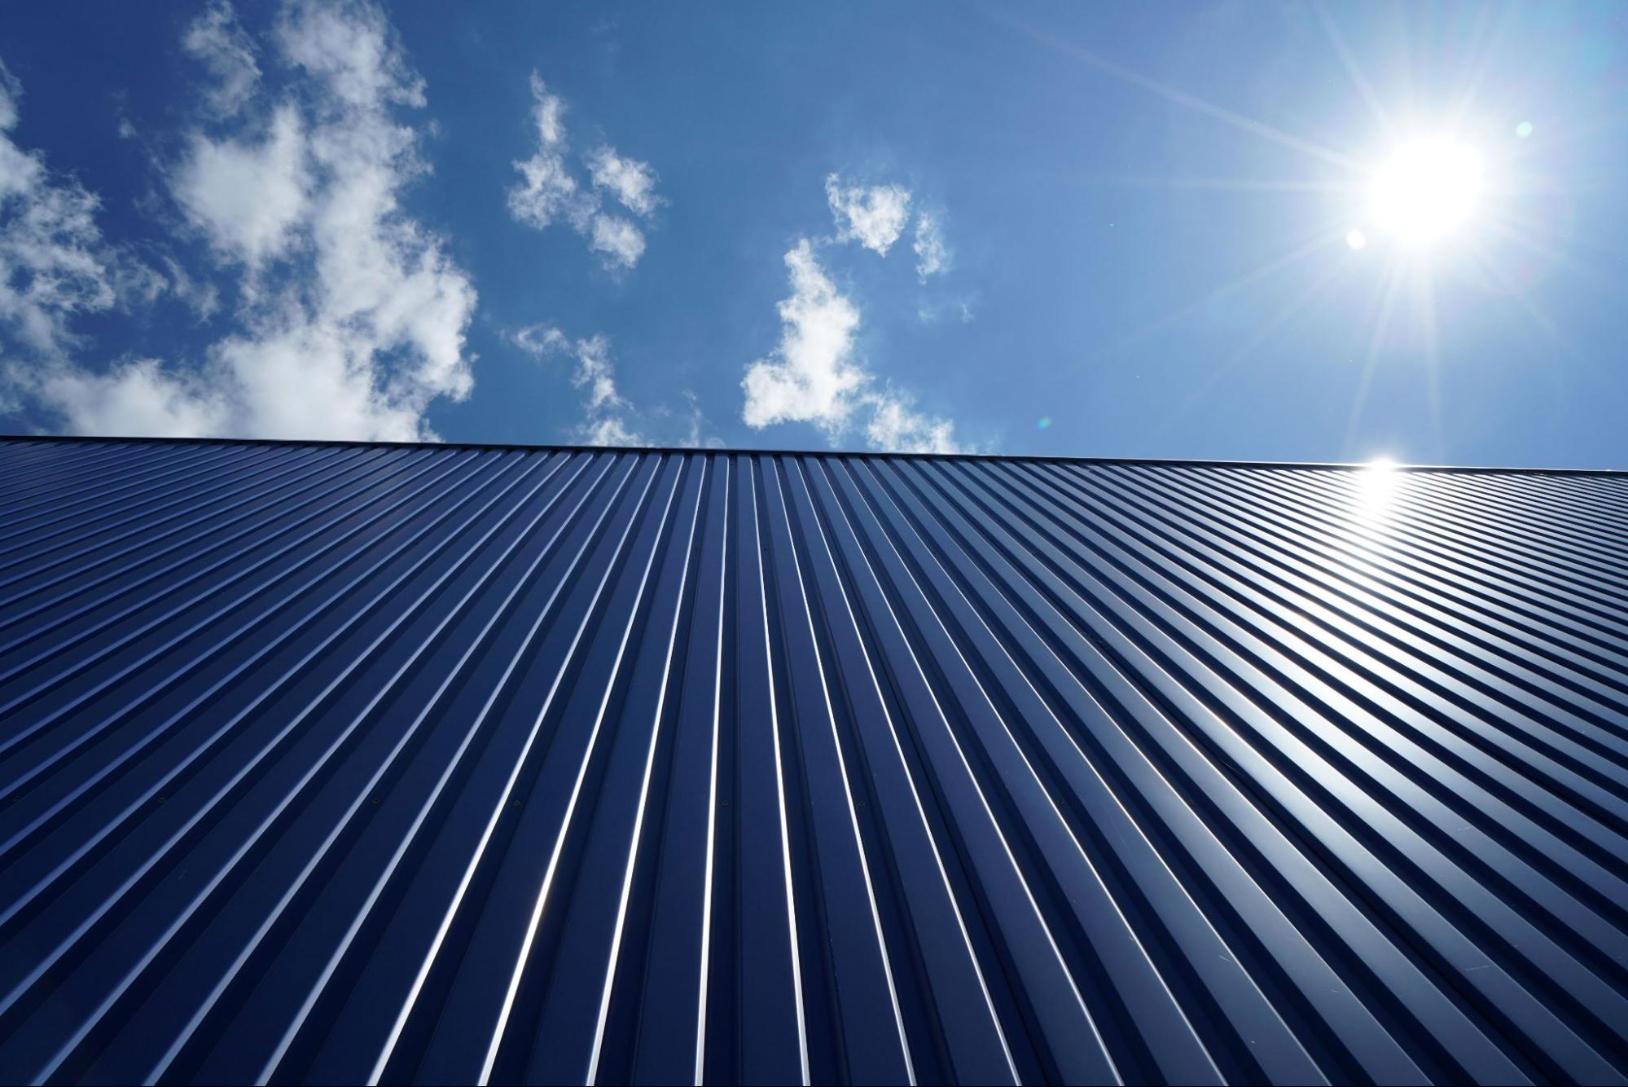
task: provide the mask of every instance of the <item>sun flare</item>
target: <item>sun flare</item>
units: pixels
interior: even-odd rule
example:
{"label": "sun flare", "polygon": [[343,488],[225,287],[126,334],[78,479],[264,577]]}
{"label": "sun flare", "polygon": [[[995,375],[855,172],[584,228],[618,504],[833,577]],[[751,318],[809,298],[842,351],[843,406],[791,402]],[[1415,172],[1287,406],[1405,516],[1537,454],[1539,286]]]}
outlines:
{"label": "sun flare", "polygon": [[1458,229],[1477,212],[1483,186],[1483,160],[1478,150],[1451,139],[1412,139],[1398,146],[1373,176],[1369,197],[1369,213],[1375,225],[1396,240],[1408,246],[1428,246]]}

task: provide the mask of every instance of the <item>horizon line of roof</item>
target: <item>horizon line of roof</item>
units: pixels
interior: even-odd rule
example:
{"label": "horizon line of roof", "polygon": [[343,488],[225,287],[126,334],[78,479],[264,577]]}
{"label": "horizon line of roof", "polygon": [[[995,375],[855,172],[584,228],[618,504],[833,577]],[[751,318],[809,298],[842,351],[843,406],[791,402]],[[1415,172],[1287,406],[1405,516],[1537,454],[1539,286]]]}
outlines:
{"label": "horizon line of roof", "polygon": [[[461,449],[531,452],[590,452],[695,455],[765,456],[1018,462],[1142,466],[1344,470],[1366,470],[1373,466],[1367,463],[1196,458],[1117,457],[959,452],[900,452],[856,450],[666,446],[614,446],[560,443],[397,441],[215,437],[179,437],[0,433],[0,442],[195,444],[392,448]],[[1397,463],[1386,467],[1391,470],[1471,474],[1508,474],[1625,477],[1628,469],[1418,464]]]}

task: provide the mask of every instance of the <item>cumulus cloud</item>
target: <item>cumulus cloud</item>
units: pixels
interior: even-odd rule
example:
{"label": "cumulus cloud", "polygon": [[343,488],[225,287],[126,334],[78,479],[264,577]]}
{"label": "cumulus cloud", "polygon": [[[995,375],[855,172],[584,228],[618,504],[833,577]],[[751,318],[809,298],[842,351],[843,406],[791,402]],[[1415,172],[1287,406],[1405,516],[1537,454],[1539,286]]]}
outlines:
{"label": "cumulus cloud", "polygon": [[857,308],[840,293],[818,262],[811,240],[804,238],[784,255],[793,293],[777,305],[782,324],[781,339],[772,354],[749,365],[743,381],[746,398],[742,420],[755,429],[781,422],[811,422],[835,436],[846,425],[856,391],[865,383],[866,375],[853,359],[855,334],[860,320]]}
{"label": "cumulus cloud", "polygon": [[916,259],[916,271],[920,282],[925,283],[929,277],[942,273],[949,268],[951,256],[943,238],[938,216],[924,211],[917,216],[912,246]]}
{"label": "cumulus cloud", "polygon": [[618,391],[609,341],[603,334],[573,340],[555,326],[533,325],[511,334],[510,341],[538,359],[567,358],[573,365],[570,381],[583,393],[584,419],[574,432],[576,438],[591,445],[646,445],[651,444],[635,430],[629,419],[631,407]]}
{"label": "cumulus cloud", "polygon": [[520,179],[507,191],[507,206],[517,222],[541,230],[562,221],[582,236],[607,269],[624,272],[635,266],[647,247],[644,232],[632,219],[604,210],[604,198],[607,194],[640,219],[648,220],[663,202],[655,190],[657,176],[648,163],[625,157],[607,145],[599,145],[585,157],[588,181],[581,181],[568,162],[568,146],[564,123],[565,103],[549,90],[537,72],[531,73],[532,116],[537,138],[536,149],[529,158],[513,162]]}
{"label": "cumulus cloud", "polygon": [[[246,95],[231,131],[195,134],[166,179],[179,209],[226,266],[244,271],[231,330],[198,361],[141,359],[94,373],[54,354],[12,381],[62,417],[68,429],[85,433],[208,434],[321,438],[416,439],[433,437],[423,414],[436,398],[462,399],[474,383],[463,341],[477,298],[469,278],[446,254],[440,237],[401,210],[401,193],[422,171],[416,129],[397,121],[396,109],[424,104],[423,82],[411,71],[381,10],[361,0],[294,0],[284,7],[275,30],[276,59],[298,76],[294,89],[277,101],[260,92]],[[229,7],[219,2],[203,16],[206,27],[237,27]],[[84,309],[112,304],[86,286]],[[95,201],[85,193],[80,220],[87,223]],[[94,236],[92,224],[75,228],[81,241]]]}
{"label": "cumulus cloud", "polygon": [[236,113],[253,93],[261,76],[254,43],[240,25],[233,9],[222,0],[215,0],[187,29],[182,42],[185,51],[203,63],[215,79],[215,85],[206,95],[211,108],[222,116]]}
{"label": "cumulus cloud", "polygon": [[308,212],[312,191],[308,139],[298,107],[287,103],[276,110],[265,133],[247,140],[226,139],[214,140],[195,134],[190,151],[170,179],[172,192],[189,221],[204,232],[212,245],[220,252],[256,270],[287,252]]}
{"label": "cumulus cloud", "polygon": [[92,374],[67,366],[49,366],[37,380],[37,392],[69,416],[75,432],[97,434],[177,436],[218,434],[228,421],[229,411],[225,400],[201,378],[176,377],[165,372],[158,360],[146,359],[120,366],[105,374]]}
{"label": "cumulus cloud", "polygon": [[812,241],[804,238],[785,254],[792,294],[777,305],[782,324],[780,340],[771,354],[748,365],[742,384],[745,395],[742,420],[754,429],[785,422],[808,422],[822,429],[831,442],[839,439],[855,419],[862,419],[865,438],[872,447],[887,450],[957,452],[952,421],[917,412],[910,397],[889,388],[878,389],[871,375],[857,359],[855,343],[861,320],[857,306],[841,293],[820,264]]}
{"label": "cumulus cloud", "polygon": [[909,218],[911,195],[907,189],[896,184],[873,186],[845,186],[835,172],[825,178],[825,190],[839,241],[856,241],[884,257],[906,228]]}

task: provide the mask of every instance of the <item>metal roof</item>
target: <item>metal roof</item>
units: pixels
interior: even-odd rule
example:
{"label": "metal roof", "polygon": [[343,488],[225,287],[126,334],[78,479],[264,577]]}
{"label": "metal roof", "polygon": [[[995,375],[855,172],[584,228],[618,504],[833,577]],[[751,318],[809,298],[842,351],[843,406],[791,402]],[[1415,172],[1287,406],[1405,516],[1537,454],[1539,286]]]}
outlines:
{"label": "metal roof", "polygon": [[0,1079],[68,1081],[1421,1082],[1624,1081],[1628,1062],[1628,476],[1608,474],[507,447],[0,439]]}

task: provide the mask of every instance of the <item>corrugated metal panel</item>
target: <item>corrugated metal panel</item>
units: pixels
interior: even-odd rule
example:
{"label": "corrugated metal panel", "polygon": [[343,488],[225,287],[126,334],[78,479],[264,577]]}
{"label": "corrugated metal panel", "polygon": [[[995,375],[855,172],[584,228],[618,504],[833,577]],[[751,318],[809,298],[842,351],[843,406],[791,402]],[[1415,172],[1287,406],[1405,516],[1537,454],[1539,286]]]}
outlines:
{"label": "corrugated metal panel", "polygon": [[1623,1081],[1628,1059],[1628,486],[1623,476],[803,455],[320,445],[6,440],[0,453],[0,1079],[66,1081],[1276,1081]]}

